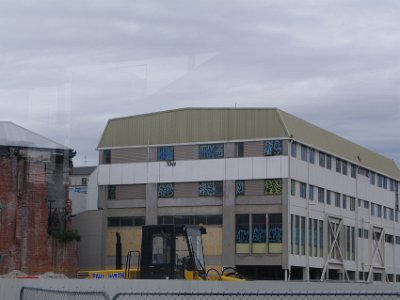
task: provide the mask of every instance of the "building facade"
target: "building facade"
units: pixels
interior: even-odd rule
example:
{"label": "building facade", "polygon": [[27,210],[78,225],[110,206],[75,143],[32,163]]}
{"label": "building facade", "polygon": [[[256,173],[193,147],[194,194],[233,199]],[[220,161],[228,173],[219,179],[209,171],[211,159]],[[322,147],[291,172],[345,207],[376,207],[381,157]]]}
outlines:
{"label": "building facade", "polygon": [[331,279],[377,281],[400,281],[400,263],[396,260],[400,254],[400,233],[398,198],[400,171],[393,161],[278,109],[247,109],[189,108],[109,120],[99,143],[98,192],[98,205],[102,212],[102,267],[112,267],[115,261],[114,244],[116,231],[121,234],[124,254],[129,250],[140,250],[141,224],[205,224],[208,232],[204,239],[207,266],[219,269],[234,266],[245,276],[255,279]]}
{"label": "building facade", "polygon": [[28,274],[39,274],[47,272],[63,273],[69,276],[74,276],[77,269],[77,240],[62,240],[71,229],[70,219],[71,205],[68,196],[68,178],[73,156],[76,154],[73,150],[34,133],[11,122],[0,122],[0,274],[5,274],[14,270],[18,270]]}

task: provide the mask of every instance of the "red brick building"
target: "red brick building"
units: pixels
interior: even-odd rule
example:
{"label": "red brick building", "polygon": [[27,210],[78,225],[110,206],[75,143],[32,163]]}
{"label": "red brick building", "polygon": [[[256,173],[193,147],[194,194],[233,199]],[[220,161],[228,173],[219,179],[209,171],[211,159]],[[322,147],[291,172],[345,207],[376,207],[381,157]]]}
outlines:
{"label": "red brick building", "polygon": [[78,235],[72,230],[70,222],[71,204],[68,197],[68,188],[69,174],[72,164],[71,160],[75,153],[70,149],[27,130],[10,122],[0,122],[0,274],[4,274],[16,269],[31,275],[49,272],[63,273],[69,276],[74,276],[77,266],[77,245]]}

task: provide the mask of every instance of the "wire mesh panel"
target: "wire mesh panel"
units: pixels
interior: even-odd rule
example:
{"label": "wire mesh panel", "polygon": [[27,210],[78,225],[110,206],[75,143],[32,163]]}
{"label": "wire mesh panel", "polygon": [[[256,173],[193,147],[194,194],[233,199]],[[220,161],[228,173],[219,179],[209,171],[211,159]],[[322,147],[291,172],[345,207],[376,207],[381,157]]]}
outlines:
{"label": "wire mesh panel", "polygon": [[193,300],[223,300],[227,299],[232,300],[259,300],[263,299],[274,300],[334,300],[340,299],[351,300],[391,300],[400,298],[400,292],[270,292],[248,293],[233,293],[229,292],[223,293],[218,292],[202,293],[187,293],[183,292],[165,293],[150,292],[148,293],[120,293],[114,296],[112,300],[184,300],[188,299]]}
{"label": "wire mesh panel", "polygon": [[37,288],[23,287],[20,293],[20,300],[44,300],[42,299],[49,300],[110,300],[107,294],[103,292],[99,291],[92,291],[94,292],[86,291],[74,291],[52,290],[41,289]]}

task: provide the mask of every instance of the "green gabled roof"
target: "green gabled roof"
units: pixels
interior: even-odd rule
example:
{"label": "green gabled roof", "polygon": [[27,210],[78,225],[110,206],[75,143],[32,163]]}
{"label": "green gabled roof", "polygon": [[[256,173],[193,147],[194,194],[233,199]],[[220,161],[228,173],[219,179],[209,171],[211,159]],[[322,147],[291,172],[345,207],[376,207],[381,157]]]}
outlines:
{"label": "green gabled roof", "polygon": [[400,179],[400,171],[394,161],[358,145],[276,108],[184,108],[180,109],[160,112],[114,119],[109,120],[101,138],[98,149],[120,148],[148,145],[155,145],[189,143],[235,140],[246,140],[270,138],[291,138],[332,154],[375,171]]}

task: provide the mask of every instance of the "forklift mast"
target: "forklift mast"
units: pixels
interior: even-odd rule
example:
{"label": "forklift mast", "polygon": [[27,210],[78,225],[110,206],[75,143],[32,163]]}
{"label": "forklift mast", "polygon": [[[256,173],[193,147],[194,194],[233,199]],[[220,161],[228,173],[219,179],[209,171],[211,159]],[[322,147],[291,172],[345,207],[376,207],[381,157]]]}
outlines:
{"label": "forklift mast", "polygon": [[203,247],[201,235],[206,233],[206,228],[189,225],[148,225],[142,227],[142,238],[140,268],[140,278],[147,279],[185,279],[185,271],[193,271],[198,272],[199,276],[204,278],[206,274],[205,269]]}

